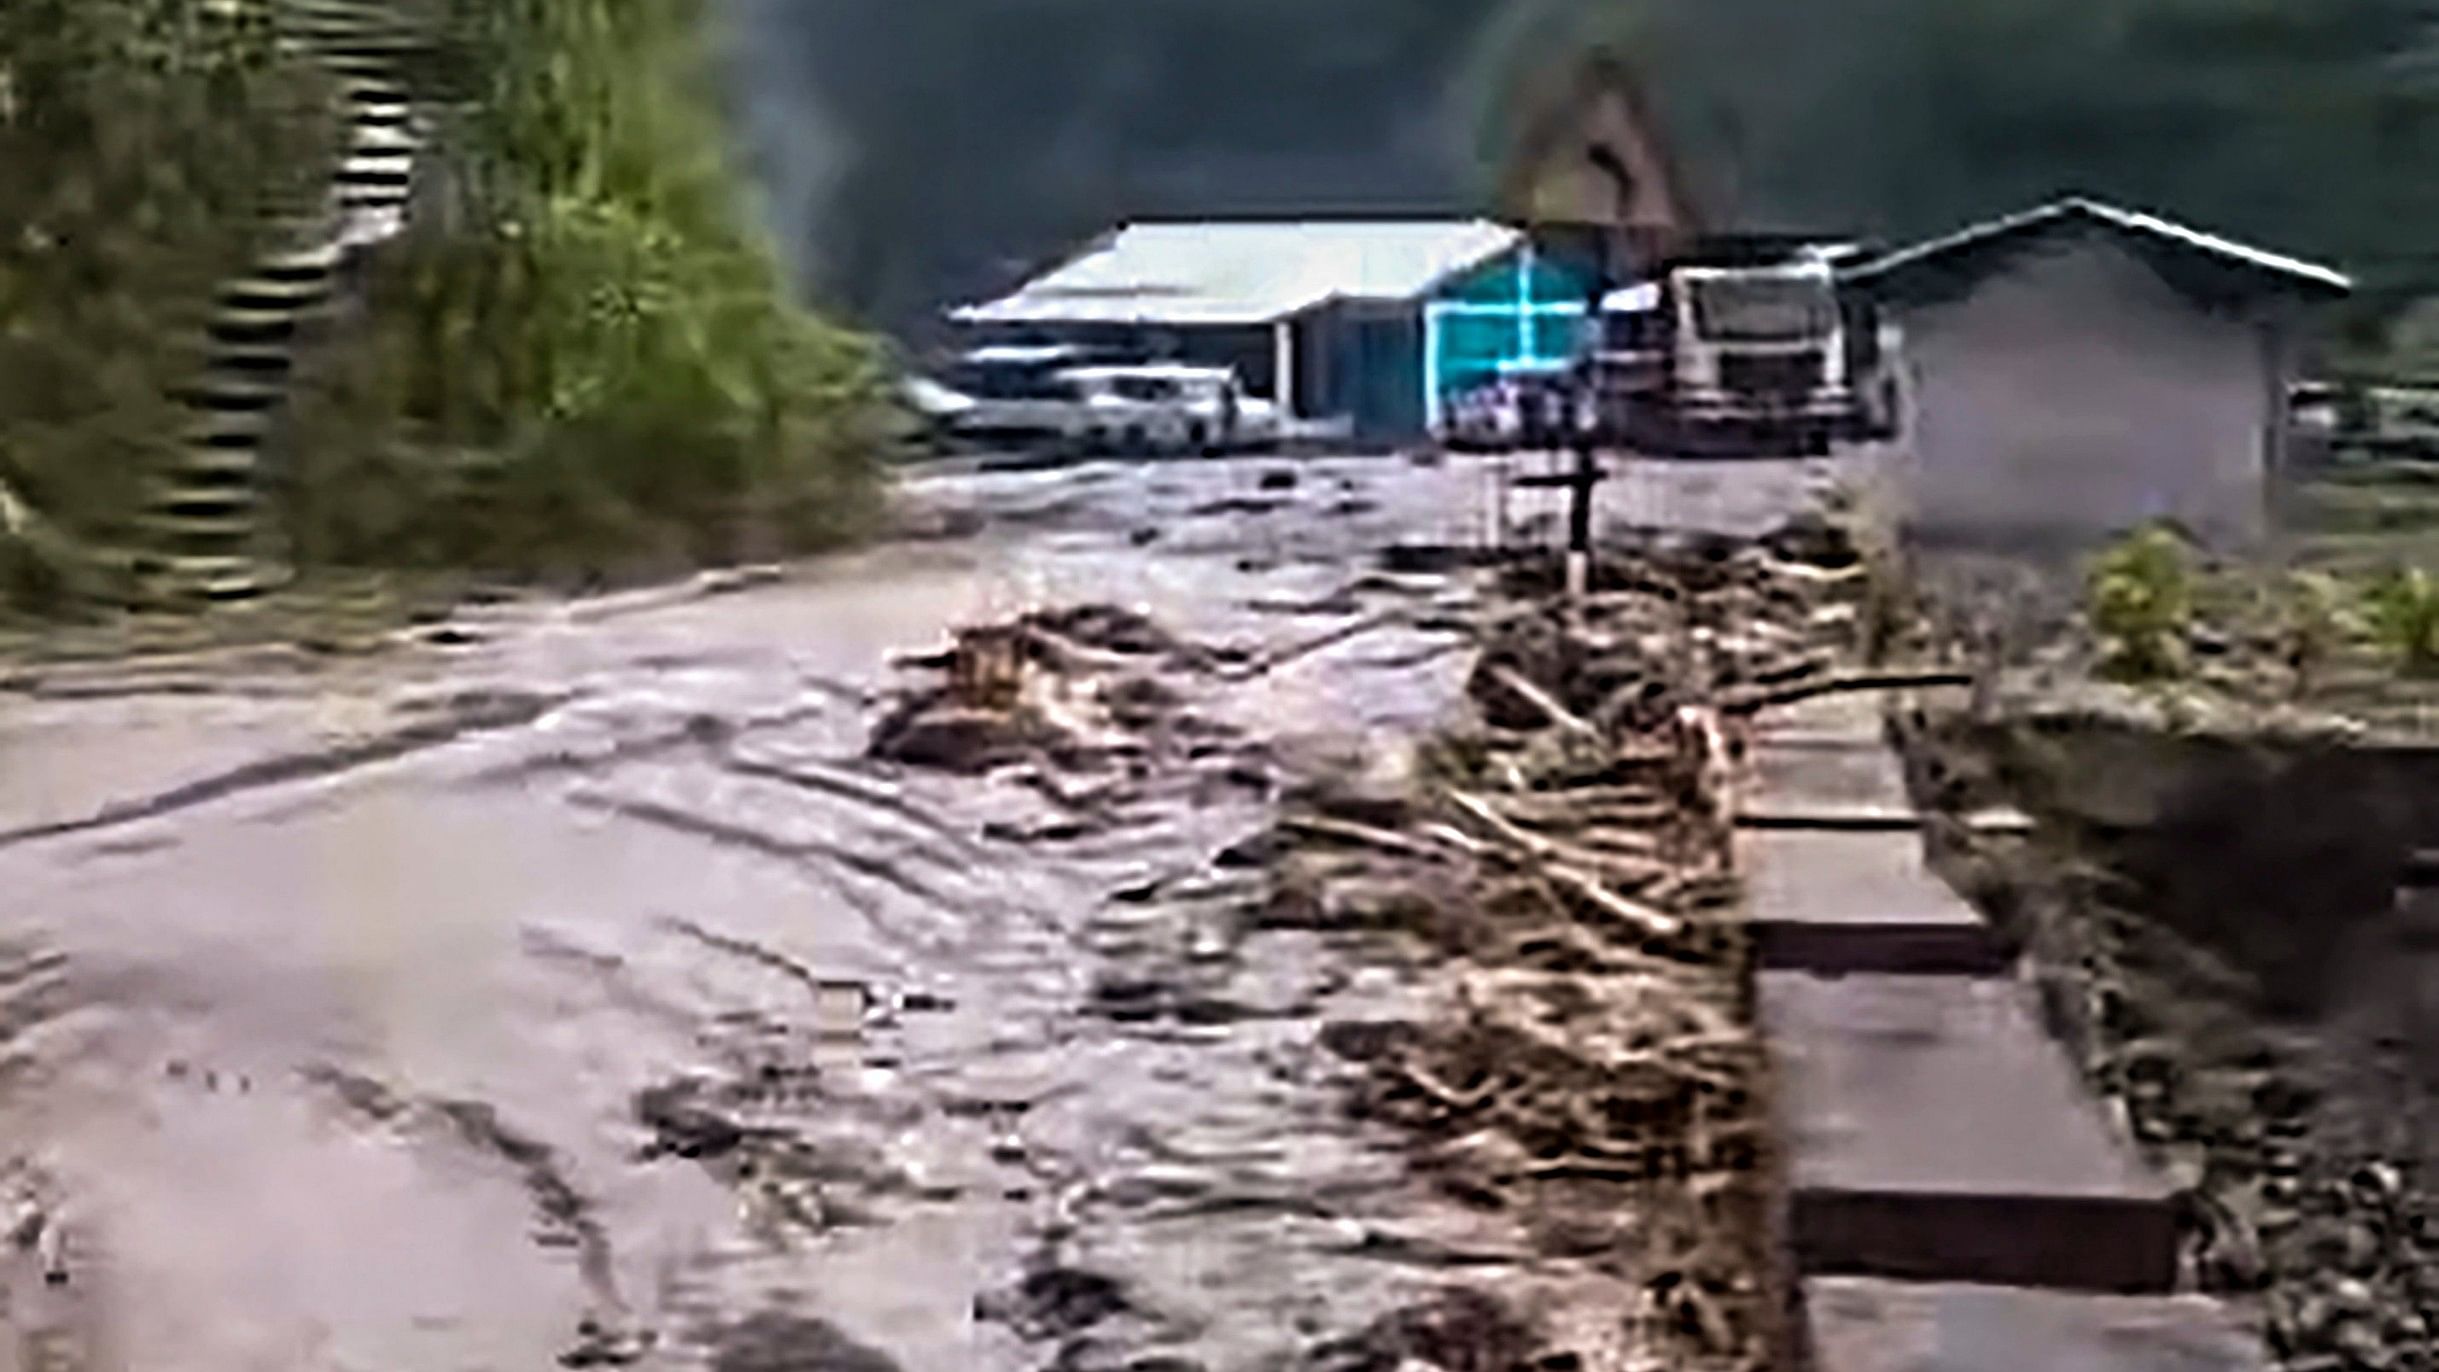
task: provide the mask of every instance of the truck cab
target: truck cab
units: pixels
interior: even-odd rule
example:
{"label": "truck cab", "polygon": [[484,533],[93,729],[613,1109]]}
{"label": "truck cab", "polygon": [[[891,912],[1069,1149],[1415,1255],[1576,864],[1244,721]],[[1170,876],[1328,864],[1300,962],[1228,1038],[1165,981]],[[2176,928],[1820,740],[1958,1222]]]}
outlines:
{"label": "truck cab", "polygon": [[1686,267],[1674,274],[1674,405],[1685,423],[1745,430],[1764,440],[1785,435],[1808,450],[1853,408],[1844,324],[1831,270],[1825,263],[1805,262],[1770,267],[1726,268]]}
{"label": "truck cab", "polygon": [[1766,454],[1825,451],[1833,440],[1868,433],[1878,426],[1880,341],[1867,307],[1841,297],[1829,253],[1802,253],[1770,263],[1674,264],[1654,278],[1613,292],[1604,299],[1587,361],[1603,429],[1625,442],[1650,450]]}

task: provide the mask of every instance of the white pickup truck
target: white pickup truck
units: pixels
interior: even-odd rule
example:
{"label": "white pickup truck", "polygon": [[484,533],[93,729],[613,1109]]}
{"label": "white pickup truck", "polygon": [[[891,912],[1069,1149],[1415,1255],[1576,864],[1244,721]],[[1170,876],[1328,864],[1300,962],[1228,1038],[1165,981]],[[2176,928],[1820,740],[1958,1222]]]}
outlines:
{"label": "white pickup truck", "polygon": [[1080,404],[1068,437],[1091,450],[1124,453],[1214,454],[1275,443],[1280,436],[1277,410],[1270,402],[1246,394],[1232,369],[1180,364],[1080,367],[1063,373],[1063,379],[1075,388]]}
{"label": "white pickup truck", "polygon": [[1233,368],[1185,364],[1101,361],[1080,347],[980,348],[960,358],[943,383],[915,379],[907,383],[907,399],[942,436],[957,442],[1084,453],[1151,454],[1211,454],[1275,444],[1281,436],[1280,414],[1272,403],[1246,394]]}

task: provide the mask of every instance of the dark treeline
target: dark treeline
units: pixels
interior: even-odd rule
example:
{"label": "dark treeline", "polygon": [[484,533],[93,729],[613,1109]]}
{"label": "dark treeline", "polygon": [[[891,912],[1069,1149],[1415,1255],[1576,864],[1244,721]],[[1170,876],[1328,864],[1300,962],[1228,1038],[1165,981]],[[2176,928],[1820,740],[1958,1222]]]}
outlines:
{"label": "dark treeline", "polygon": [[947,298],[979,293],[1119,216],[1290,210],[1479,208],[1500,156],[1516,93],[1592,43],[1614,44],[1639,67],[1691,168],[1720,211],[1745,222],[1910,238],[2079,189],[2338,261],[2364,274],[2378,299],[2439,280],[2427,226],[2439,221],[2439,29],[2432,0],[1469,0],[834,0],[818,5],[732,0],[749,25],[748,80],[778,224],[824,296],[872,320],[904,327]]}

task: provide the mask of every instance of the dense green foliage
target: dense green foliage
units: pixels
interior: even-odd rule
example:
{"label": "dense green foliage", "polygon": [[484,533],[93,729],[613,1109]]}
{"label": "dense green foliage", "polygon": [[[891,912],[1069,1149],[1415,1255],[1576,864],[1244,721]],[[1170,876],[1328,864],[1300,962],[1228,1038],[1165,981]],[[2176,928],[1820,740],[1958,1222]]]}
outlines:
{"label": "dense green foliage", "polygon": [[808,547],[851,530],[869,507],[887,419],[879,356],[867,341],[830,327],[793,306],[765,241],[749,228],[710,87],[703,19],[694,0],[443,0],[435,21],[448,40],[421,80],[453,91],[461,113],[442,130],[443,170],[425,188],[415,229],[377,258],[364,318],[342,331],[311,371],[292,436],[287,506],[299,556],[311,562],[475,565],[519,573],[643,569]]}
{"label": "dense green foliage", "polygon": [[0,488],[0,601],[20,601],[56,591],[77,546],[114,538],[143,481],[177,439],[186,415],[169,397],[196,367],[201,315],[213,285],[265,243],[265,212],[318,189],[333,128],[323,91],[310,75],[279,64],[263,31],[216,15],[206,0],[9,0],[0,6]]}
{"label": "dense green foliage", "polygon": [[1640,69],[1691,172],[1726,219],[1910,239],[2079,189],[2341,263],[2366,276],[2374,306],[2439,283],[2426,226],[2439,220],[2439,42],[2428,0],[1535,0],[838,0],[818,5],[744,0],[772,108],[761,121],[785,228],[825,286],[886,322],[919,320],[943,296],[973,294],[1123,214],[1478,205],[1510,135],[1517,99],[1575,51],[1613,43]]}

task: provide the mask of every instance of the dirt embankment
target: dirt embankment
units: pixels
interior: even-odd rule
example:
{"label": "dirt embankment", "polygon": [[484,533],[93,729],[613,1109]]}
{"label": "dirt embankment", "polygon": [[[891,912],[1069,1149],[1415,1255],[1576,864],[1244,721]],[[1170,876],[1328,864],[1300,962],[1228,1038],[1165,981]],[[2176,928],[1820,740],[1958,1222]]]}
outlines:
{"label": "dirt embankment", "polygon": [[1896,728],[1922,806],[1954,816],[1997,801],[2022,805],[2045,820],[2032,841],[1973,836],[1957,823],[1936,825],[1932,851],[1999,927],[2031,955],[2053,1025],[2150,1153],[2184,1188],[2192,1280],[2204,1290],[2258,1299],[2271,1345],[2288,1368],[2424,1369],[2439,1365],[2439,1020],[2428,987],[2439,983],[2430,912],[2397,896],[2404,853],[2432,836],[2431,752],[2164,734],[2127,721],[2059,710],[2044,718],[1907,715]]}

